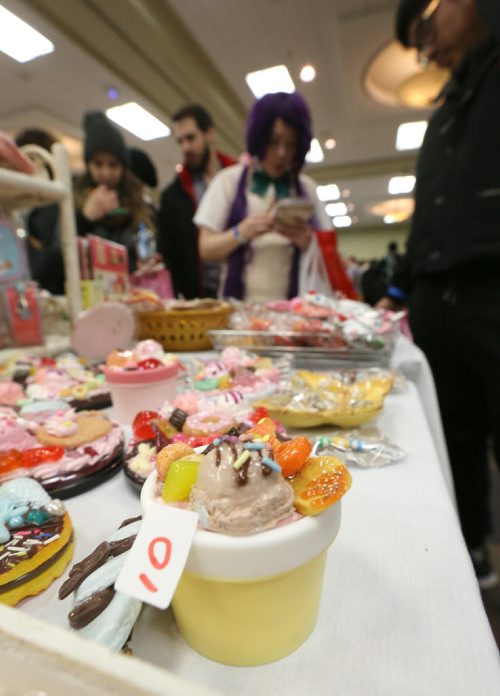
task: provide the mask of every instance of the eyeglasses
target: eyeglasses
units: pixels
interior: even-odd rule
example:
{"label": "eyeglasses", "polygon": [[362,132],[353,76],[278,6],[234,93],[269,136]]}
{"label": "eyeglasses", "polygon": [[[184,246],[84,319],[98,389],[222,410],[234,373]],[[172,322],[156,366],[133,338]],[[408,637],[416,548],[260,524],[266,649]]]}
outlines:
{"label": "eyeglasses", "polygon": [[427,56],[425,56],[425,52],[429,47],[431,43],[433,35],[433,19],[436,11],[440,4],[441,0],[431,0],[421,15],[417,24],[415,34],[415,43],[419,56],[419,61],[425,64],[428,62]]}

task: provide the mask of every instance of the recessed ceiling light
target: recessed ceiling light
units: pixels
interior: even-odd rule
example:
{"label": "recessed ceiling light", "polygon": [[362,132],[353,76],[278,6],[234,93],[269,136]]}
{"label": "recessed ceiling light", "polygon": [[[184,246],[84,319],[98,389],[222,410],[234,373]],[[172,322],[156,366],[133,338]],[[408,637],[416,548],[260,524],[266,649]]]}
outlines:
{"label": "recessed ceiling light", "polygon": [[325,140],[324,144],[325,148],[329,150],[333,150],[336,146],[336,140],[332,138],[328,138],[330,139]]}
{"label": "recessed ceiling light", "polygon": [[349,212],[353,212],[355,208],[355,205],[352,203],[348,203],[347,206],[347,211]]}
{"label": "recessed ceiling light", "polygon": [[323,185],[317,186],[316,190],[319,200],[324,202],[334,200],[340,199],[340,192],[338,186],[335,184],[329,184],[327,185]]}
{"label": "recessed ceiling light", "polygon": [[418,149],[422,144],[428,124],[428,121],[419,121],[417,122],[411,122],[403,123],[398,127],[396,139],[396,149],[399,151]]}
{"label": "recessed ceiling light", "polygon": [[305,158],[308,163],[318,163],[324,161],[324,154],[320,144],[317,138],[313,138],[311,142],[310,149]]}
{"label": "recessed ceiling light", "polygon": [[308,64],[303,66],[300,72],[300,79],[304,82],[310,82],[314,80],[316,76],[316,70],[312,65]]}
{"label": "recessed ceiling light", "polygon": [[119,94],[117,89],[113,87],[109,87],[107,90],[107,94],[108,96],[111,100],[115,100],[118,98]]}
{"label": "recessed ceiling light", "polygon": [[350,189],[346,189],[342,190],[341,194],[343,198],[348,198],[351,194],[351,193]]}
{"label": "recessed ceiling light", "polygon": [[406,176],[399,176],[393,177],[389,180],[388,189],[389,194],[395,195],[402,194],[406,194],[412,192],[414,188],[416,180],[415,176],[411,175]]}
{"label": "recessed ceiling light", "polygon": [[168,136],[170,133],[170,129],[158,119],[138,104],[133,101],[123,105],[107,109],[106,114],[110,119],[136,136],[144,141],[148,141]]}
{"label": "recessed ceiling light", "polygon": [[341,202],[335,203],[330,203],[325,206],[325,211],[330,217],[346,215],[348,211],[345,203]]}
{"label": "recessed ceiling light", "polygon": [[386,217],[390,220],[389,225],[393,222],[397,222],[401,223],[409,219],[414,210],[414,199],[411,197],[399,197],[395,198],[389,198],[374,204],[369,207],[369,212],[374,215],[381,217],[387,222]]}
{"label": "recessed ceiling light", "polygon": [[246,83],[256,98],[260,98],[266,94],[279,92],[292,93],[295,91],[295,86],[287,67],[284,65],[280,65],[249,73],[245,77]]}
{"label": "recessed ceiling light", "polygon": [[352,225],[352,220],[350,216],[345,215],[343,216],[337,216],[333,218],[333,223],[335,227],[340,228],[344,227],[348,227]]}
{"label": "recessed ceiling light", "polygon": [[39,32],[0,4],[0,50],[20,63],[24,63],[40,56],[48,54],[54,51],[54,44]]}

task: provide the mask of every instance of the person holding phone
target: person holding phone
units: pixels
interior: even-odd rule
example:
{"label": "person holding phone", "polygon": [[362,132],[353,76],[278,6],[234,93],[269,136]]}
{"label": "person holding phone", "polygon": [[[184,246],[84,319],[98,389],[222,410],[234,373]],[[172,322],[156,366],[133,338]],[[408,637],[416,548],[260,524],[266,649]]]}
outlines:
{"label": "person holding phone", "polygon": [[[303,97],[296,92],[292,94],[283,93],[269,94],[256,101],[247,119],[246,142],[250,160],[224,169],[214,177],[200,203],[194,219],[200,231],[199,242],[200,257],[208,261],[224,261],[220,295],[256,302],[290,298],[298,293],[299,267],[301,256],[310,246],[314,226],[319,225],[321,229],[331,229],[332,225],[316,195],[316,185],[313,180],[301,173],[312,138],[312,127],[309,109]],[[279,201],[301,198],[303,206],[294,201],[280,205]]]}
{"label": "person holding phone", "polygon": [[136,269],[137,263],[137,234],[142,225],[156,232],[156,218],[153,208],[144,201],[141,182],[133,175],[129,168],[130,164],[129,152],[121,134],[102,112],[90,112],[84,115],[83,124],[85,134],[84,153],[87,170],[84,175],[74,181],[74,195],[78,235],[94,234],[126,246],[128,251],[130,272]]}

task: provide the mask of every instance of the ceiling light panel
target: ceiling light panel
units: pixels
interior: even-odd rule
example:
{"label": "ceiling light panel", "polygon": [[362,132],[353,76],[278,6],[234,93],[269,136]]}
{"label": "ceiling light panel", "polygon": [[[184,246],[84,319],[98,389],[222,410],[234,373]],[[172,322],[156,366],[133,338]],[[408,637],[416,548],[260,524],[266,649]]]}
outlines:
{"label": "ceiling light panel", "polygon": [[398,127],[396,139],[396,149],[399,151],[411,150],[420,148],[422,144],[428,124],[428,121],[420,121],[416,122],[411,122],[403,123]]}
{"label": "ceiling light panel", "polygon": [[333,218],[333,225],[337,228],[350,227],[352,224],[352,220],[350,216],[346,215],[344,216],[337,216]]}
{"label": "ceiling light panel", "polygon": [[280,92],[293,93],[295,90],[295,86],[289,71],[285,65],[280,65],[249,73],[245,77],[246,83],[256,98],[260,98],[266,94]]}
{"label": "ceiling light panel", "polygon": [[336,200],[340,199],[340,190],[336,184],[330,184],[324,185],[317,186],[316,190],[319,200],[324,202]]}
{"label": "ceiling light panel", "polygon": [[48,54],[54,51],[54,44],[48,39],[35,29],[4,7],[0,5],[0,50],[15,60],[21,63],[25,63],[34,59],[40,56]]}
{"label": "ceiling light panel", "polygon": [[342,202],[335,203],[330,203],[325,206],[325,210],[328,216],[332,217],[339,216],[343,216],[347,214],[348,210],[346,204]]}
{"label": "ceiling light panel", "polygon": [[142,140],[147,141],[169,136],[171,130],[162,122],[145,109],[135,102],[130,102],[123,105],[107,109],[106,114],[110,119]]}
{"label": "ceiling light panel", "polygon": [[394,195],[411,193],[414,188],[416,180],[415,176],[410,175],[408,176],[400,176],[392,177],[389,181],[388,190],[389,194]]}

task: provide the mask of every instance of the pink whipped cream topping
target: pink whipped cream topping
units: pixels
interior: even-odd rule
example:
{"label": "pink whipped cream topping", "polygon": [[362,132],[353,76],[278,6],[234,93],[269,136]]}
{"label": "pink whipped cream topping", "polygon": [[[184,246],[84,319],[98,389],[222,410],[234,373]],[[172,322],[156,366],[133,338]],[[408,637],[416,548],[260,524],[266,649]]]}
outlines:
{"label": "pink whipped cream topping", "polygon": [[78,431],[78,424],[76,420],[76,415],[74,409],[69,409],[62,411],[57,411],[48,418],[45,424],[46,431],[51,435],[58,437],[63,437],[72,435]]}
{"label": "pink whipped cream topping", "polygon": [[18,402],[24,398],[24,393],[22,387],[18,384],[12,381],[6,381],[4,382],[0,382],[0,404],[7,406],[15,406]]}
{"label": "pink whipped cream topping", "polygon": [[165,356],[165,355],[162,345],[152,339],[148,339],[138,343],[134,349],[135,357],[137,362],[151,358],[154,358],[162,362]]}
{"label": "pink whipped cream topping", "polygon": [[[46,462],[30,469],[20,468],[6,474],[2,481],[29,475],[43,482],[62,474],[75,473],[82,469],[98,465],[101,461],[112,454],[123,441],[122,429],[118,423],[114,422],[112,428],[106,436],[76,448],[67,448],[63,457],[55,462]],[[35,447],[40,444],[35,440],[29,447]]]}
{"label": "pink whipped cream topping", "polygon": [[16,418],[7,418],[0,418],[0,453],[7,452],[12,449],[22,451],[38,446],[37,440],[20,424]]}

